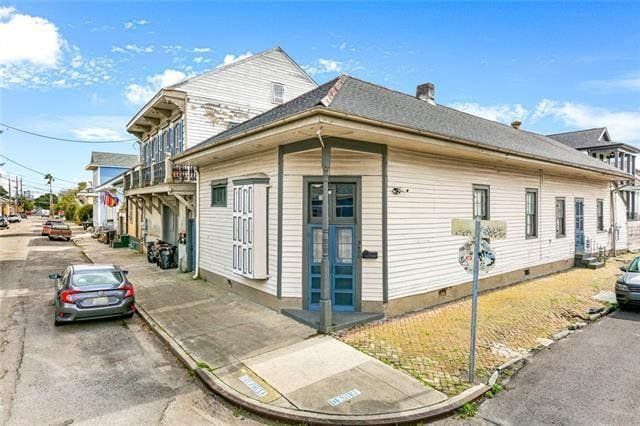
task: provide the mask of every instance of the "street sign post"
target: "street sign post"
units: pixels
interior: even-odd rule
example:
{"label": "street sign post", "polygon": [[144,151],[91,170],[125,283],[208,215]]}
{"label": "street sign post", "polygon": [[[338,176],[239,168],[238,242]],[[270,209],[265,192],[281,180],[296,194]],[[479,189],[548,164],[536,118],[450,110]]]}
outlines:
{"label": "street sign post", "polygon": [[[507,227],[506,222],[502,221],[489,221],[477,219],[473,220],[467,219],[452,219],[452,235],[465,236],[470,237],[471,241],[460,248],[459,261],[466,271],[473,274],[472,295],[471,329],[470,338],[469,382],[474,382],[475,376],[475,361],[477,314],[478,286],[479,271],[488,272],[492,269],[495,263],[495,255],[489,244],[485,239],[506,239]],[[469,254],[471,244],[474,247],[470,257]]]}

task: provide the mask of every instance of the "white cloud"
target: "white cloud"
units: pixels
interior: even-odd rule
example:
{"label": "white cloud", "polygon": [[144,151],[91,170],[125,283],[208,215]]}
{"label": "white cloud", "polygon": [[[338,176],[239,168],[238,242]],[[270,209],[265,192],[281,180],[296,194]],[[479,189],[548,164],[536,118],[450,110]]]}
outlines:
{"label": "white cloud", "polygon": [[596,107],[580,103],[568,102],[561,102],[549,99],[542,99],[536,106],[531,119],[538,120],[545,118],[549,118],[562,123],[569,128],[582,129],[580,128],[607,127],[613,139],[630,142],[634,141],[636,142],[640,141],[640,109],[625,111],[614,111],[601,107]]}
{"label": "white cloud", "polygon": [[19,13],[12,7],[1,7],[0,12],[0,43],[2,47],[0,51],[0,65],[22,63],[24,62],[46,67],[54,66],[60,58],[64,41],[57,28],[53,23],[43,18]]}
{"label": "white cloud", "polygon": [[587,86],[594,87],[605,90],[623,90],[640,91],[640,72],[628,75],[624,77],[616,79],[602,80],[598,80],[590,81],[585,83]]}
{"label": "white cloud", "polygon": [[308,74],[312,75],[330,73],[338,73],[342,72],[345,68],[345,64],[340,61],[330,59],[320,58],[314,64],[301,66]]}
{"label": "white cloud", "polygon": [[156,50],[154,45],[140,46],[136,44],[128,44],[124,46],[112,46],[111,52],[118,53],[130,53],[135,54],[148,53],[152,53]]}
{"label": "white cloud", "polygon": [[188,76],[183,72],[178,70],[166,69],[163,73],[157,74],[146,78],[146,85],[134,84],[128,85],[125,90],[125,97],[131,104],[141,105],[147,102],[150,98],[154,96],[156,92],[163,88],[174,84],[185,79]]}
{"label": "white cloud", "polygon": [[503,123],[508,124],[515,120],[522,120],[529,115],[527,109],[520,104],[502,104],[489,106],[485,106],[472,102],[467,103],[455,103],[449,106],[455,109],[490,120]]}
{"label": "white cloud", "polygon": [[70,130],[78,139],[90,141],[110,141],[123,140],[128,138],[123,136],[121,133],[113,129],[101,127],[86,127],[88,128],[72,129]]}
{"label": "white cloud", "polygon": [[204,53],[211,52],[212,50],[211,48],[205,47],[203,48],[194,48],[193,51],[195,53]]}
{"label": "white cloud", "polygon": [[193,59],[193,62],[197,63],[201,63],[206,60],[205,59],[204,57],[200,56],[201,57],[197,57]]}
{"label": "white cloud", "polygon": [[134,20],[123,23],[124,28],[127,29],[134,29],[138,27],[138,26],[142,26],[150,24],[151,22],[147,20],[143,19],[141,20]]}
{"label": "white cloud", "polygon": [[245,52],[247,53],[241,54],[237,56],[233,54],[227,54],[224,56],[223,63],[218,66],[219,67],[225,66],[238,61],[246,58],[252,56],[252,53],[249,51]]}

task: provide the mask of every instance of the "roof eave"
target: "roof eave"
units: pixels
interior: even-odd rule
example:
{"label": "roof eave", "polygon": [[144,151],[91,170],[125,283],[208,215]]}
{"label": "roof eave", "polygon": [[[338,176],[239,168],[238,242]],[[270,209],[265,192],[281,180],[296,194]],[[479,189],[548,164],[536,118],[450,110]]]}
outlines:
{"label": "roof eave", "polygon": [[192,147],[193,151],[188,150],[175,157],[174,161],[185,161],[193,155],[199,154],[205,151],[245,138],[254,134],[305,118],[315,114],[333,116],[361,122],[369,123],[378,126],[446,141],[459,144],[481,148],[484,150],[505,154],[517,157],[550,163],[566,167],[575,168],[595,173],[605,174],[620,179],[632,179],[632,176],[624,172],[599,168],[595,168],[574,164],[568,164],[564,162],[531,155],[524,155],[520,152],[503,149],[473,141],[471,141],[400,125],[328,109],[321,106],[317,106],[299,113],[288,116],[281,119],[247,131],[235,134],[212,145],[198,146]]}

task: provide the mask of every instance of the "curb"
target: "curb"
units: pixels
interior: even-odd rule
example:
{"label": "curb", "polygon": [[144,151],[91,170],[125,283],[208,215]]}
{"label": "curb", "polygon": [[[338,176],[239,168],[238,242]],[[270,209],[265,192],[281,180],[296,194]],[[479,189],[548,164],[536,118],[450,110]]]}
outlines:
{"label": "curb", "polygon": [[[140,317],[186,367],[195,372],[202,381],[211,391],[233,404],[261,416],[282,421],[310,424],[347,425],[379,425],[413,423],[443,416],[454,411],[463,405],[480,397],[492,388],[484,383],[477,384],[463,392],[438,404],[414,409],[381,414],[363,415],[347,415],[333,414],[293,409],[271,405],[249,398],[229,386],[212,373],[199,367],[197,361],[137,302],[136,311]],[[81,249],[85,257],[93,262],[91,258],[82,247],[74,241],[75,245]]]}
{"label": "curb", "polygon": [[196,373],[201,380],[210,390],[230,403],[243,408],[258,415],[282,421],[311,424],[348,425],[377,425],[411,423],[442,416],[456,410],[463,405],[478,398],[491,388],[484,384],[478,384],[460,394],[440,403],[416,409],[382,414],[368,415],[347,415],[331,414],[273,406],[247,397],[229,386],[212,373],[197,366],[197,362],[179,345],[177,341],[158,324],[144,309],[137,305],[137,311],[145,322],[179,359],[183,364]]}

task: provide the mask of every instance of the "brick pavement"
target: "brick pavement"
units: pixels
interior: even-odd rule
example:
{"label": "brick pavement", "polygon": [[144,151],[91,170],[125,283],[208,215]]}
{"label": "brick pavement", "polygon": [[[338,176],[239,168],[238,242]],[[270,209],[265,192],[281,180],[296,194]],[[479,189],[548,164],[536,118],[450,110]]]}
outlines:
{"label": "brick pavement", "polygon": [[[591,297],[602,290],[612,291],[616,277],[620,274],[618,266],[634,257],[629,254],[608,261],[606,267],[598,270],[575,269],[483,294],[479,298],[476,369],[478,377],[486,379],[496,367],[508,360],[516,353],[527,353],[539,347],[538,338],[548,338],[572,324],[586,320],[586,310],[590,307],[604,305]],[[351,329],[337,336],[343,341],[388,364],[405,371],[427,384],[449,395],[456,395],[468,387],[469,330],[471,303],[469,298],[436,308]]]}

